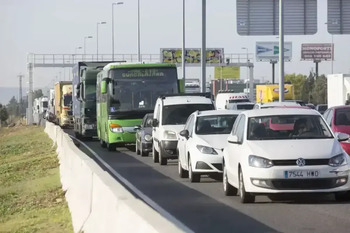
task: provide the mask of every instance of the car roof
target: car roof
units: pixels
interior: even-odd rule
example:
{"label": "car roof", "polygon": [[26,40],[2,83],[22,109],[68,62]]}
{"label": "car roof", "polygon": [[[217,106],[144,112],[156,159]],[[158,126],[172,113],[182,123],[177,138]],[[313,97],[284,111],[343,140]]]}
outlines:
{"label": "car roof", "polygon": [[248,117],[268,116],[273,115],[321,115],[316,111],[312,110],[303,108],[269,108],[265,109],[260,109],[248,110],[241,113],[244,114]]}
{"label": "car roof", "polygon": [[269,106],[299,106],[301,105],[295,102],[269,102],[267,103],[262,104],[262,107]]}
{"label": "car roof", "polygon": [[212,103],[211,99],[203,96],[190,96],[183,95],[185,96],[170,96],[163,99],[163,102],[165,106],[168,105],[177,105],[194,104],[212,104]]}
{"label": "car roof", "polygon": [[203,116],[220,115],[237,115],[241,113],[243,111],[237,110],[208,110],[204,111],[200,111],[195,114],[198,116]]}
{"label": "car roof", "polygon": [[339,106],[335,106],[331,108],[338,109],[350,108],[350,105],[341,105]]}

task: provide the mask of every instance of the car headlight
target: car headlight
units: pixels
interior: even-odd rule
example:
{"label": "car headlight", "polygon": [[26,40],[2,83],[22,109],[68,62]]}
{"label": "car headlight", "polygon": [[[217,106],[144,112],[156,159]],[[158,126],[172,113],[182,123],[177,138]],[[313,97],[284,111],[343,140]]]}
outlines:
{"label": "car headlight", "polygon": [[123,131],[122,126],[121,126],[117,124],[110,124],[110,128],[111,132],[118,133],[123,133]]}
{"label": "car headlight", "polygon": [[249,162],[249,166],[260,168],[269,168],[273,166],[273,164],[271,160],[261,157],[253,155],[250,155],[248,158]]}
{"label": "car headlight", "polygon": [[150,142],[152,140],[152,136],[148,134],[145,134],[144,137],[145,141]]}
{"label": "car headlight", "polygon": [[210,154],[217,155],[217,153],[215,149],[210,147],[199,145],[196,146],[199,151],[204,154]]}
{"label": "car headlight", "polygon": [[177,140],[176,132],[168,130],[167,130],[165,131],[164,132],[164,139],[167,140]]}
{"label": "car headlight", "polygon": [[331,158],[330,158],[329,162],[329,166],[336,167],[342,166],[347,164],[346,156],[342,153],[342,154],[337,155]]}

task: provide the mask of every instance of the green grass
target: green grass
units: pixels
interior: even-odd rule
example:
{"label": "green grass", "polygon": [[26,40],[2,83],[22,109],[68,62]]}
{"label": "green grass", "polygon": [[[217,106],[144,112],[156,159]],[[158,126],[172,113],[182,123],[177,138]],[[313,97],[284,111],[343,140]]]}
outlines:
{"label": "green grass", "polygon": [[56,153],[51,141],[41,127],[33,126],[19,126],[12,128],[0,128],[0,232],[73,232],[70,214],[59,179],[59,166]]}

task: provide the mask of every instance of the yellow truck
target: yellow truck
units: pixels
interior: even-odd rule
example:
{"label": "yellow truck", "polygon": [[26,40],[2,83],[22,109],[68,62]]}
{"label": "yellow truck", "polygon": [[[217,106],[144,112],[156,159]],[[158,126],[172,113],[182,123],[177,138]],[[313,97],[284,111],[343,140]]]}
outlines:
{"label": "yellow truck", "polygon": [[[256,88],[256,102],[259,103],[264,103],[278,101],[279,99],[279,85],[277,84],[273,84],[269,85],[257,85]],[[294,90],[294,86],[291,84],[285,84],[284,87],[284,96],[285,100],[293,100],[295,99]]]}
{"label": "yellow truck", "polygon": [[73,127],[72,103],[72,82],[68,81],[60,81],[55,84],[55,111],[56,123],[62,127]]}

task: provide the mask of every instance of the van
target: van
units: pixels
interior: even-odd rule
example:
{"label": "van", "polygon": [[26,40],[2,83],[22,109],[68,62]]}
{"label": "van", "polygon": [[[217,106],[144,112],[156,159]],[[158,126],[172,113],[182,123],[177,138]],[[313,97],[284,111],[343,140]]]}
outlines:
{"label": "van", "polygon": [[229,103],[249,102],[250,102],[249,99],[248,95],[245,93],[235,93],[231,91],[226,91],[224,92],[219,92],[216,97],[216,100],[215,105],[217,110],[222,110],[227,109]]}
{"label": "van", "polygon": [[178,157],[177,149],[178,137],[178,133],[183,130],[188,117],[195,111],[214,110],[214,105],[210,93],[190,93],[186,94],[175,94],[165,95],[158,97],[156,102],[152,124],[153,144],[152,151],[153,157],[153,161],[162,165],[166,165],[168,159],[177,159]]}

